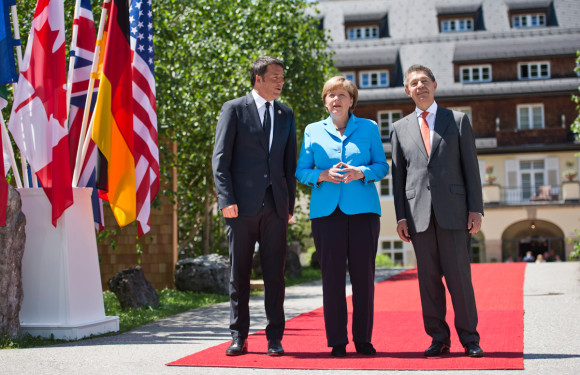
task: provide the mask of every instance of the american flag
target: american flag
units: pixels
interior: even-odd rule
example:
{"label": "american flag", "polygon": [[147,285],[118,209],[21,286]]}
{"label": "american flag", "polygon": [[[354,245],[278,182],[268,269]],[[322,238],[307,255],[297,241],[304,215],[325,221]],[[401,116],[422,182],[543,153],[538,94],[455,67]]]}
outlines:
{"label": "american flag", "polygon": [[157,126],[153,48],[153,29],[151,0],[132,0],[130,8],[131,42],[131,49],[134,53],[132,67],[133,72],[134,148],[138,230],[139,237],[150,230],[150,211],[151,203],[159,191],[159,158]]}
{"label": "american flag", "polygon": [[[69,122],[69,142],[71,167],[74,169],[83,117],[89,84],[96,40],[95,25],[90,0],[76,0],[75,15],[73,26],[73,34],[77,38],[71,43],[70,58],[74,60],[74,68],[69,78],[72,83]],[[92,200],[94,222],[97,229],[102,231],[104,224],[102,200],[98,197],[98,191],[95,186],[96,180],[96,171],[97,149],[94,142],[90,140],[85,159],[82,167],[78,187],[93,187]],[[97,80],[92,97],[92,108],[96,101],[98,86]]]}

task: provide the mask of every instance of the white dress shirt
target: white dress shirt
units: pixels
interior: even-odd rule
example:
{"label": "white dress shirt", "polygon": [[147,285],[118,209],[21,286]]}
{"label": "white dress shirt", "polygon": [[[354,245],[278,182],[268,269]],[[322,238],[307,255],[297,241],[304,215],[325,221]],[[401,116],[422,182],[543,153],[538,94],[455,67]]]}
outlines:
{"label": "white dress shirt", "polygon": [[[265,103],[268,101],[262,97],[254,90],[252,90],[252,95],[257,106],[258,113],[260,118],[260,123],[263,124],[264,120],[265,112],[266,108]],[[269,142],[269,149],[271,148],[274,131],[274,101],[270,101],[270,112],[271,128]]]}
{"label": "white dress shirt", "polygon": [[[426,116],[426,120],[428,124],[429,128],[430,136],[430,143],[432,144],[433,135],[434,131],[435,119],[438,106],[436,102],[434,101],[431,106],[427,109],[428,115]],[[423,111],[417,107],[416,106],[415,112],[416,112],[419,129],[420,131],[421,124],[421,120],[419,119],[424,111]]]}

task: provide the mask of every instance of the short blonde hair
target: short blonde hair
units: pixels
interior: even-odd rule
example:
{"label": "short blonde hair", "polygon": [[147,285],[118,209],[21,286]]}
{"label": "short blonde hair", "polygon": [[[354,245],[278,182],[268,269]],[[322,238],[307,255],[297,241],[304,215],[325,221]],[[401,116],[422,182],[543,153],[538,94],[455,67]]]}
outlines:
{"label": "short blonde hair", "polygon": [[323,105],[325,105],[325,100],[328,94],[333,90],[337,88],[344,88],[349,94],[353,100],[353,105],[348,109],[352,112],[355,108],[358,100],[358,90],[355,84],[351,81],[347,79],[343,76],[335,76],[326,81],[323,87],[322,93],[322,97]]}

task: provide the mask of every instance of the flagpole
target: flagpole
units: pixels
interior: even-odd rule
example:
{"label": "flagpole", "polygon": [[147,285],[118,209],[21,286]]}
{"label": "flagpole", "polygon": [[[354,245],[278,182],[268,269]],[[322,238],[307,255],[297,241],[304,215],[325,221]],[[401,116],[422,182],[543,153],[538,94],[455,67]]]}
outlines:
{"label": "flagpole", "polygon": [[86,100],[82,123],[79,137],[79,141],[77,151],[75,162],[75,166],[72,181],[72,186],[77,188],[82,167],[86,154],[91,136],[93,124],[93,118],[87,132],[87,127],[88,119],[91,112],[90,110],[95,81],[97,74],[99,65],[102,42],[105,27],[107,23],[110,0],[104,0],[103,3],[101,16],[93,60]]}
{"label": "flagpole", "polygon": [[[20,40],[19,23],[18,21],[16,5],[12,5],[11,8],[14,38],[16,40]],[[27,162],[25,157],[21,151],[20,157],[24,182],[24,183],[27,188],[31,185],[28,178],[27,167]],[[18,68],[19,73],[22,62],[22,52],[21,43],[16,46],[17,62]],[[16,92],[17,83],[13,83],[13,92]],[[33,179],[35,187],[38,187],[35,179]]]}
{"label": "flagpole", "polygon": [[[18,188],[23,188],[22,183],[18,169],[16,163],[12,146],[8,133],[6,129],[5,121],[0,110],[1,131],[2,133],[2,139],[4,150],[8,150],[7,151],[10,161],[11,166],[16,180],[16,184]],[[3,178],[6,176],[2,176]]]}
{"label": "flagpole", "polygon": [[69,124],[70,108],[71,97],[72,87],[72,81],[75,62],[77,57],[75,53],[75,49],[77,45],[78,28],[78,24],[74,21],[76,21],[78,16],[80,5],[80,0],[76,0],[73,18],[73,24],[72,36],[69,54],[69,67],[67,83],[66,99],[67,101],[67,115],[65,123],[68,130],[70,128]]}

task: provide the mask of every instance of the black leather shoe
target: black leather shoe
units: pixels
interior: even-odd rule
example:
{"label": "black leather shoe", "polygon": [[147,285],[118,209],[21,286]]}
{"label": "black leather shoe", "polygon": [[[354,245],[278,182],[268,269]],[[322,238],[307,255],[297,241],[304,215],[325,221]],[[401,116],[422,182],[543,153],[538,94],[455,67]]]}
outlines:
{"label": "black leather shoe", "polygon": [[332,347],[331,355],[335,357],[345,357],[347,353],[346,352],[346,345],[337,345]]}
{"label": "black leather shoe", "polygon": [[270,356],[280,356],[284,355],[284,350],[281,344],[281,340],[269,340],[268,343],[268,350],[267,354]]}
{"label": "black leather shoe", "polygon": [[233,339],[231,344],[226,351],[226,355],[229,356],[234,356],[241,355],[247,353],[248,349],[247,341],[246,338],[238,337]]}
{"label": "black leather shoe", "polygon": [[484,353],[480,346],[476,343],[474,342],[470,342],[472,343],[468,343],[464,346],[465,350],[465,354],[470,357],[483,357]]}
{"label": "black leather shoe", "polygon": [[437,356],[450,353],[449,352],[449,345],[437,341],[433,341],[431,346],[424,352],[425,357],[430,357]]}
{"label": "black leather shoe", "polygon": [[360,343],[354,342],[356,351],[358,354],[369,355],[376,355],[376,351],[371,343]]}

